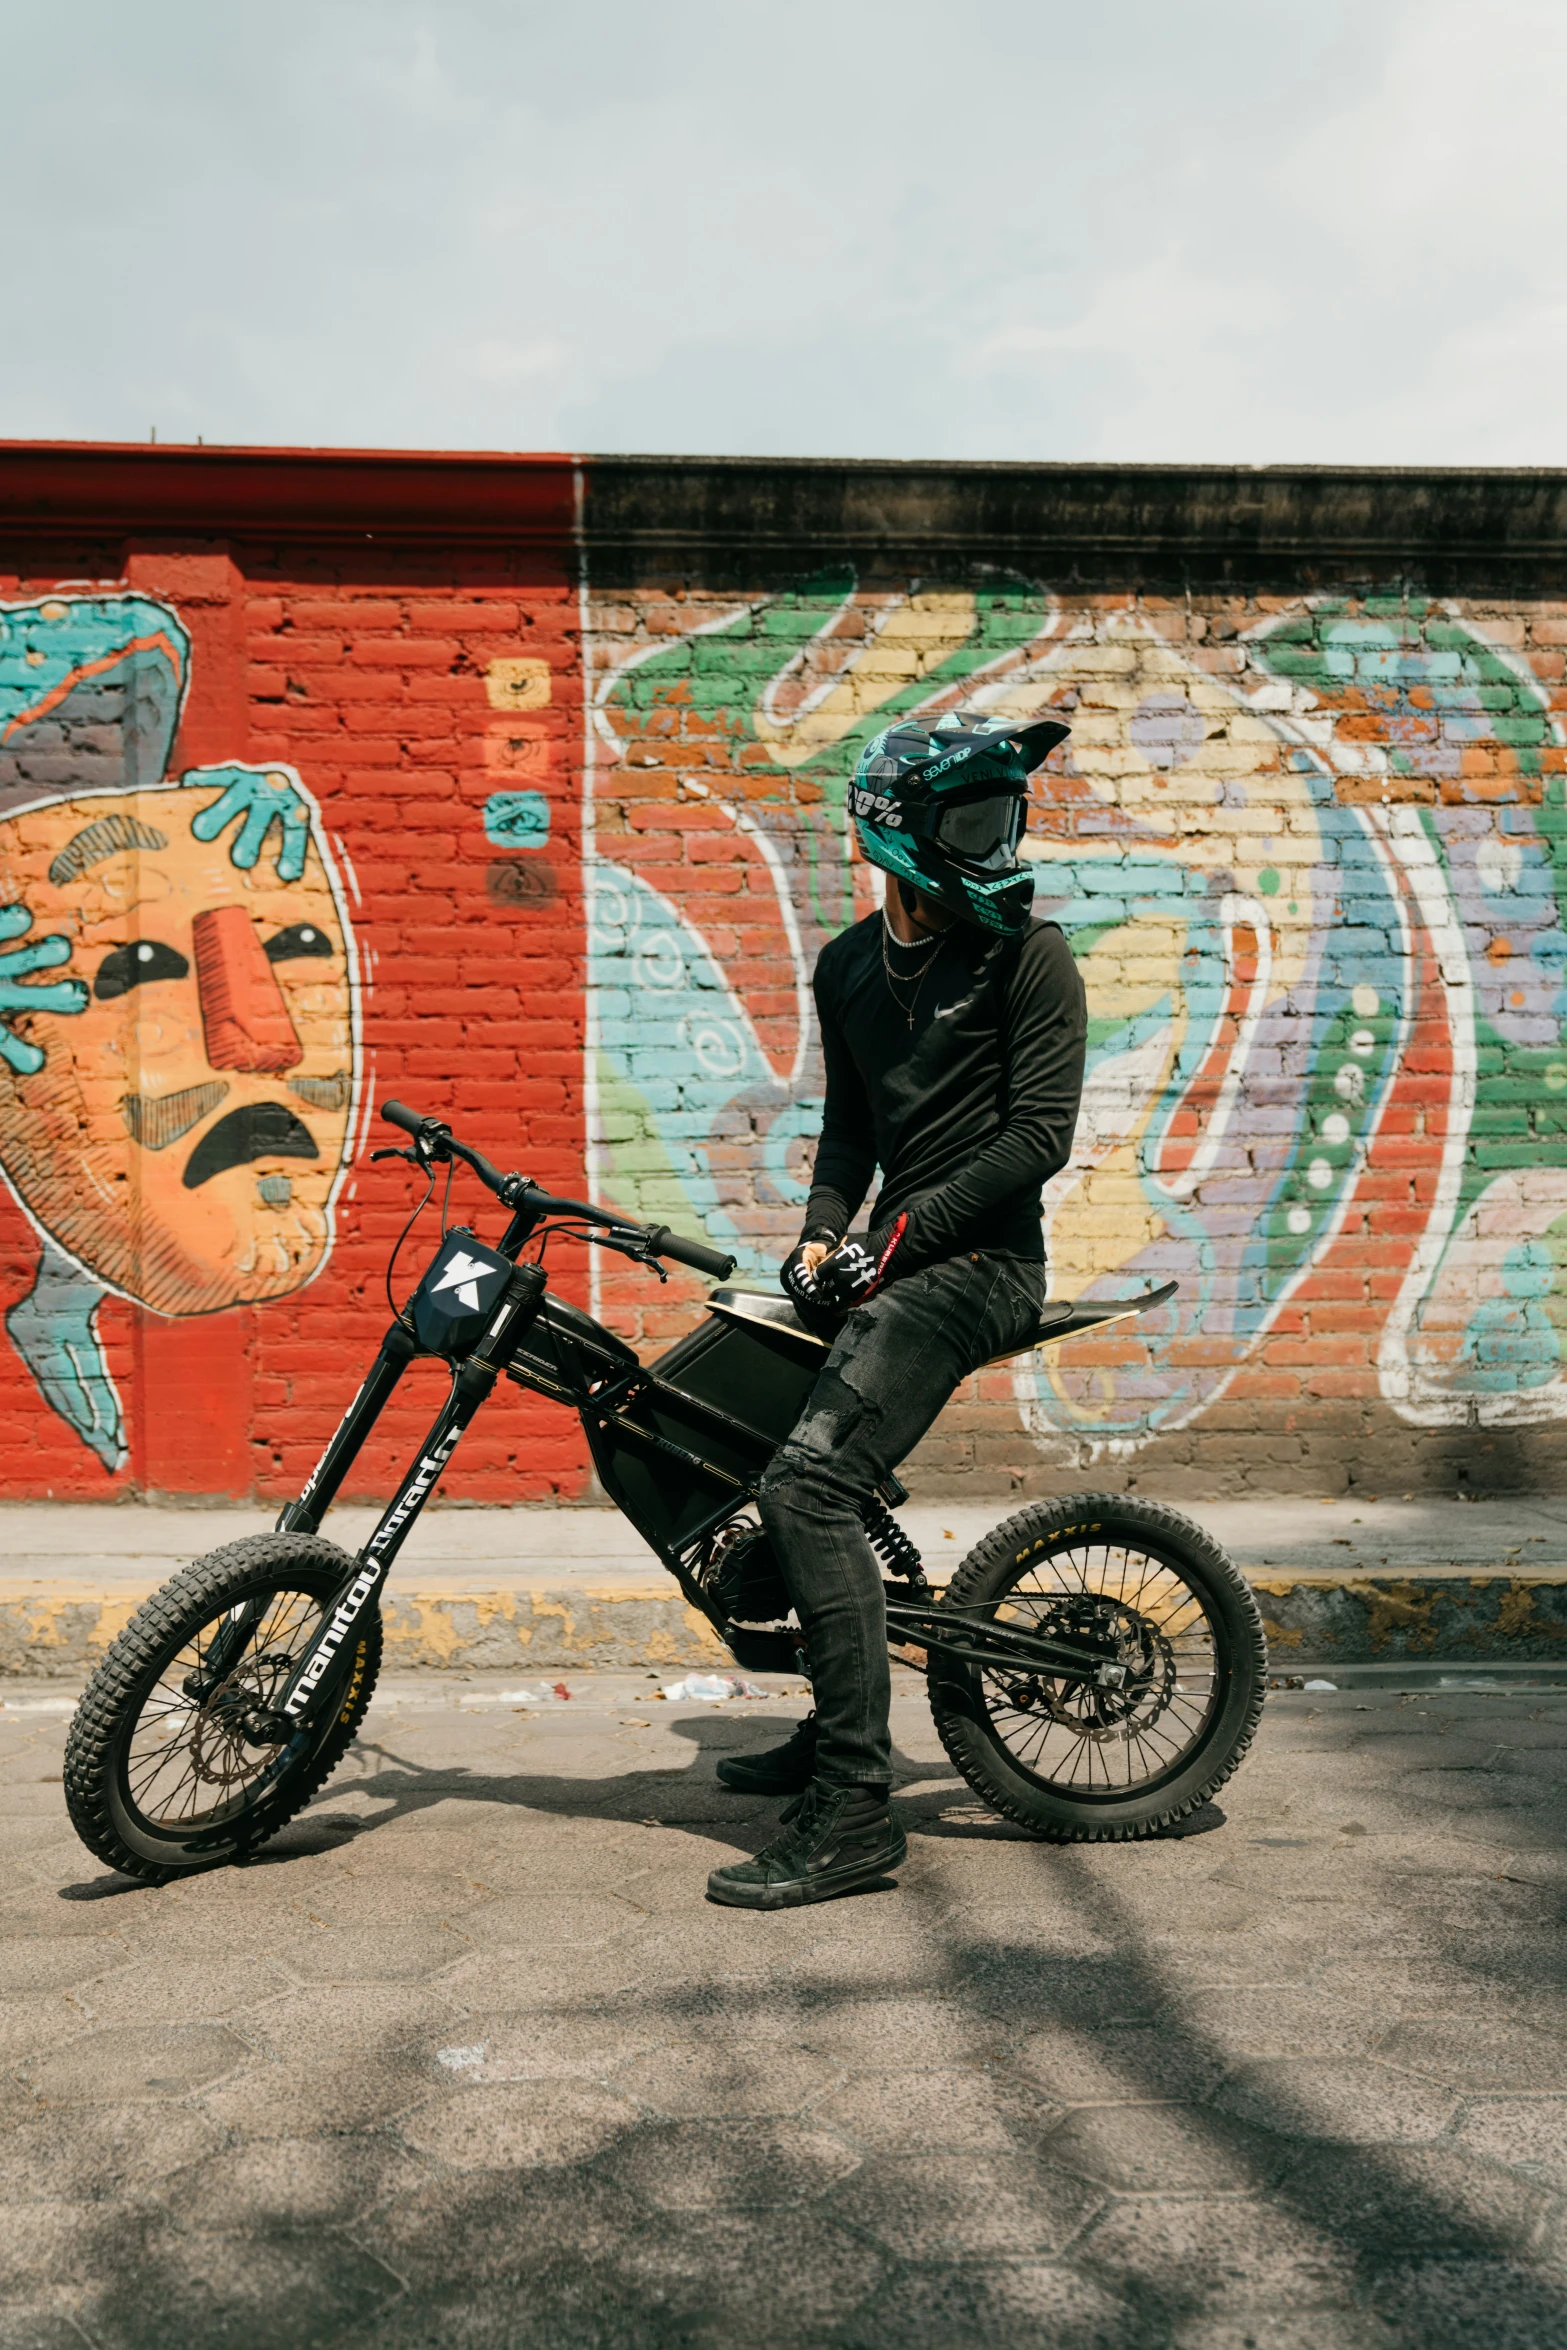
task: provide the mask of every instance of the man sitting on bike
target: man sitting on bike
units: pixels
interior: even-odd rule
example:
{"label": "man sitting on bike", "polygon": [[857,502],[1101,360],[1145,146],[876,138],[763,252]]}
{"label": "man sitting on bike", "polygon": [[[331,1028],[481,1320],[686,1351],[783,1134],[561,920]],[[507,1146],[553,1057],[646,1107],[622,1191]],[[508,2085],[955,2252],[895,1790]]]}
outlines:
{"label": "man sitting on bike", "polygon": [[[1019,856],[1029,775],[1069,730],[1055,721],[1018,722],[953,711],[932,726],[897,724],[869,742],[857,765],[850,801],[861,852],[893,878],[884,906],[823,949],[814,982],[827,1077],[823,1125],[802,1234],[780,1277],[803,1320],[834,1343],[800,1420],[760,1487],[761,1517],[805,1635],[815,1710],[781,1749],[719,1763],[719,1778],[739,1791],[791,1795],[781,1834],[754,1859],[713,1871],[708,1895],[726,1904],[768,1909],[834,1897],[881,1876],[904,1860],[907,1842],[891,1813],[890,1673],[881,1571],[862,1524],[862,1508],[923,1437],[964,1377],[991,1357],[1027,1346],[1046,1296],[1040,1187],[1069,1160],[1080,1102],[1086,1039],[1085,992],[1063,931],[1031,916],[1032,880]],[[882,1179],[867,1238],[845,1238],[879,1165]]]}

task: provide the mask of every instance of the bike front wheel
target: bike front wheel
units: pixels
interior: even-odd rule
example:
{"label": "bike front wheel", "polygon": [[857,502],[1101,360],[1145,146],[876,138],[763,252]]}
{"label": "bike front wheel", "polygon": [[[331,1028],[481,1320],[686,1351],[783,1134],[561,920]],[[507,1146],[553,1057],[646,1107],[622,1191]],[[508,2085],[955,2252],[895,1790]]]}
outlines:
{"label": "bike front wheel", "polygon": [[[77,1834],[98,1859],[123,1873],[153,1884],[239,1860],[275,1835],[322,1785],[341,1759],[368,1707],[380,1665],[382,1633],[377,1609],[360,1616],[343,1696],[324,1722],[288,1741],[259,1742],[246,1731],[247,1718],[277,1702],[318,1634],[328,1606],[352,1568],[348,1554],[314,1535],[273,1533],[228,1544],[179,1573],[136,1612],[89,1682],[72,1721],[63,1765],[66,1800]],[[238,1654],[228,1657],[218,1642],[232,1647],[241,1610],[251,1619]]]}
{"label": "bike front wheel", "polygon": [[1266,1690],[1266,1642],[1253,1593],[1220,1547],[1195,1522],[1164,1506],[1108,1494],[1082,1494],[1034,1504],[1008,1520],[966,1557],[948,1588],[947,1603],[1029,1632],[1114,1643],[1125,1676],[1115,1689],[1055,1678],[1031,1663],[970,1665],[929,1653],[929,1692],[936,1726],[953,1764],[988,1805],[1045,1840],[1120,1841],[1155,1834],[1205,1803],[1237,1767],[1254,1733]]}

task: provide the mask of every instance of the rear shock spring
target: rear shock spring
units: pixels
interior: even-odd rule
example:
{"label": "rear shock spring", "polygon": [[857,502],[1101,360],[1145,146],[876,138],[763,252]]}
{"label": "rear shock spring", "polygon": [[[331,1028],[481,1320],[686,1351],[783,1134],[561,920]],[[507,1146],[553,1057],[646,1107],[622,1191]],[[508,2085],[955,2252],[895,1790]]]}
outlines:
{"label": "rear shock spring", "polygon": [[927,1583],[920,1551],[878,1497],[873,1497],[861,1510],[862,1521],[868,1539],[889,1572],[895,1579],[908,1582],[918,1588],[925,1588]]}

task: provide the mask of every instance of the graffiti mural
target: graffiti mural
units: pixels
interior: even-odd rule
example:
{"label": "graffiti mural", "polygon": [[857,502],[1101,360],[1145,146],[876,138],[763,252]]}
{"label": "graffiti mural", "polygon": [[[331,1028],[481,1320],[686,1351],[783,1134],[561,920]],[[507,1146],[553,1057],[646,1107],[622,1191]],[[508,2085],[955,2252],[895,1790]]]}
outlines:
{"label": "graffiti mural", "polygon": [[43,1397],[112,1472],[126,1457],[122,1410],[98,1336],[98,1305],[111,1292],[166,1317],[200,1315],[297,1291],[326,1263],[353,1124],[359,1068],[355,949],[340,887],[311,798],[292,768],[230,764],[166,773],[190,674],[190,640],[175,610],[132,594],[62,594],[0,610],[0,1166],[40,1243],[36,1279],[5,1322]]}
{"label": "graffiti mural", "polygon": [[821,1100],[806,981],[819,944],[875,901],[844,821],[844,785],[863,741],[894,717],[961,706],[1018,716],[1059,711],[1074,732],[1036,784],[1028,838],[1040,911],[1063,923],[1082,965],[1091,1006],[1090,1066],[1077,1154],[1047,1194],[1047,1236],[1058,1292],[1106,1295],[1175,1274],[1182,1287],[1153,1344],[1024,1366],[1013,1386],[1025,1428],[1116,1452],[1196,1422],[1302,1327],[1358,1388],[1416,1424],[1508,1423],[1562,1415],[1567,1304],[1567,888],[1561,727],[1533,670],[1478,619],[1416,599],[1316,601],[1210,614],[1116,598],[1070,600],[993,574],[973,590],[864,589],[845,576],[769,597],[676,606],[662,594],[604,608],[591,642],[589,1109],[590,1172],[603,1194],[634,1212],[701,1219],[756,1275],[774,1266],[797,1225]]}

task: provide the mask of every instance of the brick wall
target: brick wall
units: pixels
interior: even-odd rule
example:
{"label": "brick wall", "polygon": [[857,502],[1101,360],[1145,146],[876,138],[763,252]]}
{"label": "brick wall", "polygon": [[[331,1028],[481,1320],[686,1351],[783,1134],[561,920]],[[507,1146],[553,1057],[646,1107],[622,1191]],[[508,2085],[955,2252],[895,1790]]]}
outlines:
{"label": "brick wall", "polygon": [[[1172,1492],[1490,1487],[1554,1476],[1567,1412],[1567,1098],[1561,477],[1235,474],[363,459],[34,450],[0,455],[0,1154],[15,1193],[0,1215],[0,1412],[17,1494],[294,1491],[384,1324],[385,1253],[418,1192],[405,1168],[367,1164],[389,1094],[442,1113],[498,1161],[714,1238],[765,1278],[797,1229],[822,1087],[807,981],[819,945],[876,899],[844,822],[844,785],[862,742],[895,716],[959,707],[1065,716],[1072,738],[1039,780],[1029,834],[1041,908],[1066,926],[1086,975],[1094,1033],[1079,1151],[1046,1203],[1057,1292],[1114,1295],[1175,1274],[1179,1297],[1155,1322],[982,1378],[956,1400],[915,1463],[924,1484],[1004,1494],[1088,1476]],[[587,1494],[581,1432],[552,1410],[508,1395],[482,1419],[447,1481],[470,1498]],[[653,1349],[699,1311],[703,1285],[561,1250],[557,1284]],[[355,1483],[373,1491],[421,1432],[437,1382],[411,1382]]]}

